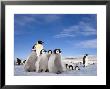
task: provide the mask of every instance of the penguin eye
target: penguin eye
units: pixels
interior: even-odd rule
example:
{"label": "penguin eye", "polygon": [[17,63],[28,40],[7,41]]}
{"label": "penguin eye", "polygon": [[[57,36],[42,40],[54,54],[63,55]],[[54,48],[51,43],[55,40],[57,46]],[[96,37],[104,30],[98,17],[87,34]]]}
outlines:
{"label": "penguin eye", "polygon": [[59,50],[56,50],[56,53],[59,53]]}

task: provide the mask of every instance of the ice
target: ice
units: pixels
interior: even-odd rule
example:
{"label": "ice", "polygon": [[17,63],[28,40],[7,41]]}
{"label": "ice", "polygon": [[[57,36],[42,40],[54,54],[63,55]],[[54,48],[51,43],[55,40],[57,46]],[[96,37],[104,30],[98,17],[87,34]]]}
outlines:
{"label": "ice", "polygon": [[94,64],[90,64],[86,67],[84,67],[81,65],[79,65],[80,70],[67,70],[60,74],[58,74],[46,72],[39,73],[35,72],[25,72],[24,67],[23,65],[15,65],[14,68],[14,75],[17,76],[97,76],[97,64],[96,63]]}

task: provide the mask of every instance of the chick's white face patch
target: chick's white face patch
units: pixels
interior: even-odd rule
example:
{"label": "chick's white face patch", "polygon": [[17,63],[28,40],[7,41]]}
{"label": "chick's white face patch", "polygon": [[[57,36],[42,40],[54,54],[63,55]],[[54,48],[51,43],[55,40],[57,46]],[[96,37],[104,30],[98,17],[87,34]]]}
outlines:
{"label": "chick's white face patch", "polygon": [[59,54],[61,52],[58,50],[56,50],[56,53]]}
{"label": "chick's white face patch", "polygon": [[50,52],[49,50],[48,54],[52,54],[51,50]]}
{"label": "chick's white face patch", "polygon": [[46,54],[46,51],[44,50],[41,51],[42,54]]}

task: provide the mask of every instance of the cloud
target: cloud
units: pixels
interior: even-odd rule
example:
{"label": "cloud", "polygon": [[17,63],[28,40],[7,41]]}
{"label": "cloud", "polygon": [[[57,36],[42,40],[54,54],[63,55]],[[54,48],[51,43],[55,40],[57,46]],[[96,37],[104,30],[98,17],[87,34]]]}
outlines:
{"label": "cloud", "polygon": [[96,35],[96,29],[92,26],[90,25],[92,24],[82,21],[80,21],[77,25],[69,26],[68,28],[64,29],[58,34],[53,37],[57,38],[68,37],[74,37],[79,35],[82,36],[80,35],[84,36],[87,36]]}
{"label": "cloud", "polygon": [[29,15],[24,15],[26,16],[19,14],[21,15],[17,15],[14,21],[15,21],[15,24],[22,26],[24,26],[30,23],[35,22],[36,22],[35,18],[34,17]]}
{"label": "cloud", "polygon": [[85,17],[82,18],[83,21],[90,22],[97,22],[97,14],[92,14],[90,15],[89,13],[89,16]]}
{"label": "cloud", "polygon": [[74,44],[74,47],[83,48],[97,48],[97,40],[95,39],[91,39],[93,40],[85,40],[80,42],[76,44]]}
{"label": "cloud", "polygon": [[60,34],[53,36],[56,38],[68,37],[74,37],[74,35],[68,34]]}
{"label": "cloud", "polygon": [[32,23],[43,24],[50,23],[60,19],[60,17],[61,16],[57,15],[52,14],[54,15],[50,15],[46,14],[48,15],[36,14],[29,14],[25,15],[19,14],[21,15],[16,14],[18,15],[15,15],[15,24],[20,25],[20,26],[31,25]]}
{"label": "cloud", "polygon": [[61,17],[57,15],[47,15],[45,16],[44,17],[44,21],[49,23],[52,22],[53,22],[60,19]]}
{"label": "cloud", "polygon": [[[46,14],[47,15],[43,14],[24,14],[26,15],[22,14],[15,14],[15,18],[14,16],[15,20],[14,18],[15,31],[15,35],[16,35],[31,34],[32,32],[32,28],[33,29],[37,29],[37,25],[43,25],[51,23],[56,21],[60,19],[60,15],[58,15],[50,14],[52,15]],[[23,28],[26,28],[31,29],[31,30],[25,31],[27,30]]]}

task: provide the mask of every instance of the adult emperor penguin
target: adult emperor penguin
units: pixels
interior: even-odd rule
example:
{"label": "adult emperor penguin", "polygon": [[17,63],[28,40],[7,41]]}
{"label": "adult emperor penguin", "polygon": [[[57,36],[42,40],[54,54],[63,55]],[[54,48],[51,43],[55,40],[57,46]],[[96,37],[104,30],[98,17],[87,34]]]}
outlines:
{"label": "adult emperor penguin", "polygon": [[88,54],[84,54],[86,55],[83,57],[83,63],[84,67],[87,67],[88,65]]}
{"label": "adult emperor penguin", "polygon": [[[48,57],[47,57],[47,51],[43,49],[40,51],[40,55],[37,62],[36,62],[35,66],[36,65],[36,68],[38,68],[36,69],[37,70],[37,72],[48,72]],[[38,69],[38,70],[37,69]]]}
{"label": "adult emperor penguin", "polygon": [[39,42],[38,40],[35,46],[36,51],[38,58],[40,54],[40,52],[43,48],[43,43],[45,42],[43,42],[39,40]]}
{"label": "adult emperor penguin", "polygon": [[32,50],[31,54],[30,54],[25,63],[24,66],[25,71],[30,72],[35,72],[36,70],[35,64],[38,58],[35,50]]}
{"label": "adult emperor penguin", "polygon": [[55,49],[53,53],[50,57],[48,63],[49,72],[50,72],[54,73],[59,74],[63,72],[63,69],[61,61],[61,53],[60,55],[61,51],[60,49]]}

